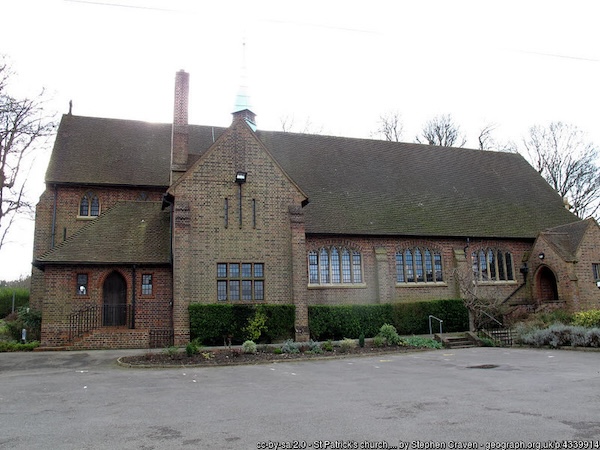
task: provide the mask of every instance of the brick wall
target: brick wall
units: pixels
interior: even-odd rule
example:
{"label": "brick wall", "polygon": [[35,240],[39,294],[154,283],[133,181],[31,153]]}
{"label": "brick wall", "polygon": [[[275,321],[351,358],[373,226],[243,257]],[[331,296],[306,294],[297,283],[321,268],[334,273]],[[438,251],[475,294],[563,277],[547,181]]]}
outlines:
{"label": "brick wall", "polygon": [[576,307],[581,310],[596,309],[600,309],[600,290],[597,286],[593,275],[592,264],[600,264],[600,228],[596,222],[591,222],[587,230],[579,247],[577,264],[576,262],[574,269],[578,280],[578,285],[579,303]]}
{"label": "brick wall", "polygon": [[[236,120],[214,145],[169,191],[175,196],[174,217],[174,308],[175,342],[181,344],[189,341],[189,321],[187,309],[190,302],[213,303],[217,301],[216,263],[264,263],[265,275],[265,303],[290,303],[294,301],[292,276],[293,272],[292,233],[289,207],[299,207],[305,197],[274,161],[243,120]],[[240,186],[234,182],[237,170],[247,172],[247,182],[241,185],[242,197],[242,223],[240,227]]]}
{"label": "brick wall", "polygon": [[[63,186],[48,186],[41,196],[36,208],[33,259],[43,254],[52,248],[53,217],[56,216],[54,231],[54,246],[60,244],[67,238],[89,223],[89,218],[78,218],[80,200],[88,192],[92,192],[99,197],[101,212],[109,209],[119,201],[133,201],[144,198],[150,201],[161,201],[164,189],[156,189],[105,187],[100,188]],[[46,289],[44,285],[44,277],[42,271],[32,267],[31,304],[32,308],[41,309],[42,304]],[[56,211],[53,210],[56,204]]]}
{"label": "brick wall", "polygon": [[[534,245],[529,262],[532,297],[537,306],[542,306],[542,301],[548,295],[547,288],[544,284],[542,268],[552,272],[556,279],[556,286],[559,300],[565,303],[567,308],[573,311],[577,311],[600,308],[600,291],[597,287],[593,276],[592,263],[600,263],[600,229],[594,221],[590,222],[580,243],[573,260],[564,260],[562,255],[541,235]],[[538,257],[541,253],[545,254],[543,260]]]}
{"label": "brick wall", "polygon": [[[124,277],[127,286],[126,299],[128,305],[132,304],[133,291],[132,287],[133,267],[59,266],[47,266],[44,272],[46,289],[42,309],[42,346],[51,347],[69,345],[69,315],[91,305],[101,306],[103,302],[103,285],[107,276],[116,271]],[[120,346],[135,347],[146,347],[149,330],[172,330],[172,297],[171,293],[172,281],[170,267],[136,267],[136,289],[135,328],[128,333],[118,330],[121,336],[128,336]],[[108,330],[117,331],[120,327],[105,327],[96,332],[86,335],[87,348],[118,348]],[[84,273],[88,275],[88,286],[87,295],[77,295],[77,273]],[[153,295],[142,295],[142,277],[145,273],[153,275]],[[86,345],[74,343],[78,345],[86,347]]]}
{"label": "brick wall", "polygon": [[[308,304],[360,304],[394,302],[407,302],[436,299],[460,298],[459,279],[454,270],[457,264],[455,257],[455,250],[463,251],[467,245],[466,239],[436,239],[360,237],[307,236],[307,251],[318,250],[322,247],[342,246],[360,251],[362,258],[364,283],[354,286],[341,285],[333,287],[308,286]],[[443,283],[396,283],[396,252],[408,248],[416,247],[438,251],[442,254]],[[515,280],[511,282],[482,284],[478,286],[481,297],[507,297],[524,282],[519,270],[524,257],[531,248],[531,241],[521,240],[471,240],[469,243],[465,254],[466,258],[464,265],[468,277],[471,273],[471,253],[486,248],[495,248],[511,252],[513,257],[514,273]]]}

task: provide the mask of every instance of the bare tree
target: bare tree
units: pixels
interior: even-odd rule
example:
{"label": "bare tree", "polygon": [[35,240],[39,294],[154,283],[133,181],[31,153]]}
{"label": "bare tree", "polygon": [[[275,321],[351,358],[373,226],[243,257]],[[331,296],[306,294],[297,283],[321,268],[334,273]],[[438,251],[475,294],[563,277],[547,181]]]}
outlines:
{"label": "bare tree", "polygon": [[490,123],[483,126],[480,130],[478,137],[478,148],[481,150],[488,150],[505,152],[509,152],[513,153],[516,152],[516,147],[514,143],[509,141],[501,142],[495,139],[494,132],[497,128],[497,124],[493,123]]}
{"label": "bare tree", "polygon": [[386,141],[395,142],[400,142],[403,132],[403,124],[401,120],[401,116],[398,111],[391,111],[381,115],[378,122],[379,128],[371,135],[374,137],[382,136]]}
{"label": "bare tree", "polygon": [[312,123],[310,117],[306,118],[303,125],[297,125],[296,119],[294,115],[288,115],[280,117],[281,128],[283,132],[292,132],[308,134],[321,134],[323,131],[323,126],[318,126]]}
{"label": "bare tree", "polygon": [[569,202],[570,208],[578,217],[583,218],[597,216],[600,211],[600,168],[597,164],[599,153],[598,147],[587,139],[584,133],[575,126],[559,122],[553,122],[546,126],[537,125],[530,128],[529,135],[523,141],[525,152],[533,166],[564,199]]}
{"label": "bare tree", "polygon": [[27,180],[28,171],[27,162],[37,145],[52,133],[54,129],[54,123],[51,117],[47,116],[44,108],[45,102],[43,90],[37,97],[18,99],[10,95],[7,91],[10,79],[14,75],[4,57],[0,57],[0,250],[4,243],[8,233],[15,221],[22,213],[32,213],[32,206],[26,198],[25,188]]}
{"label": "bare tree", "polygon": [[463,147],[466,143],[466,139],[459,126],[454,121],[450,114],[436,116],[425,124],[420,134],[415,137],[417,143],[432,145],[452,147]]}

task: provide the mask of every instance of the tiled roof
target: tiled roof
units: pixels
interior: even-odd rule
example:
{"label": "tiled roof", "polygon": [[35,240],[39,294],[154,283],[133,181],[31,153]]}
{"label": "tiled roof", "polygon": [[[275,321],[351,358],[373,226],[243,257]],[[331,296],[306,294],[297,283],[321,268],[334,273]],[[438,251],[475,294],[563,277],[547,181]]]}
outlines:
{"label": "tiled roof", "polygon": [[541,233],[541,237],[547,240],[556,250],[565,261],[573,261],[577,259],[576,255],[580,244],[589,226],[595,223],[592,218],[585,220],[573,223],[556,227],[546,230]]}
{"label": "tiled roof", "polygon": [[119,202],[97,218],[91,221],[78,232],[36,260],[33,264],[42,265],[47,263],[62,264],[75,264],[83,262],[90,264],[170,264],[170,244],[169,231],[170,219],[168,210],[162,211],[160,202],[140,202]]}
{"label": "tiled roof", "polygon": [[307,194],[310,202],[305,208],[307,233],[393,235],[534,238],[542,229],[575,221],[576,217],[565,209],[561,198],[535,170],[518,154],[361,139],[259,131],[258,136],[280,164]]}
{"label": "tiled roof", "polygon": [[[576,221],[576,217],[564,208],[561,198],[521,156],[517,154],[350,138],[278,132],[257,131],[257,136],[285,171],[308,196],[310,203],[305,207],[307,232],[323,234],[400,235],[519,238],[534,239],[541,230]],[[171,125],[64,115],[46,178],[48,183],[117,184],[167,187],[169,182]],[[190,163],[198,159],[198,155],[206,151],[225,129],[206,126],[189,126]]]}

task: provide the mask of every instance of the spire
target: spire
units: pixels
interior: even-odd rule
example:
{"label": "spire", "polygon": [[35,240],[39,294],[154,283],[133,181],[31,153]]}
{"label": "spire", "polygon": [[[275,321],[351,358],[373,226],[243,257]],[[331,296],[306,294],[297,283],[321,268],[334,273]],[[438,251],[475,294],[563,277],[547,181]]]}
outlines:
{"label": "spire", "polygon": [[246,62],[246,44],[244,40],[243,45],[242,65],[240,85],[236,96],[233,114],[234,118],[239,117],[243,117],[253,130],[256,130],[255,114],[252,110],[252,106],[248,86],[248,82]]}

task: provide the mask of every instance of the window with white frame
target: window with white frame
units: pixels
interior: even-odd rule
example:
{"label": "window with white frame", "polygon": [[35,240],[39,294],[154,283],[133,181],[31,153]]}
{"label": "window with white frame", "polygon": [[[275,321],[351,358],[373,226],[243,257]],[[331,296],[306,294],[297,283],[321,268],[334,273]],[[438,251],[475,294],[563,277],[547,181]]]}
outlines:
{"label": "window with white frame", "polygon": [[329,247],[323,247],[318,250],[309,251],[308,256],[309,284],[318,285],[358,284],[363,282],[362,265],[362,260],[361,253],[355,250],[344,247],[333,246]]}
{"label": "window with white frame", "polygon": [[515,280],[514,273],[514,267],[512,253],[498,249],[486,248],[471,253],[473,275],[476,281],[488,282],[511,281]]}
{"label": "window with white frame", "polygon": [[440,252],[428,249],[428,248],[415,247],[413,248],[407,248],[396,252],[396,283],[426,283],[443,282],[442,256]]}

